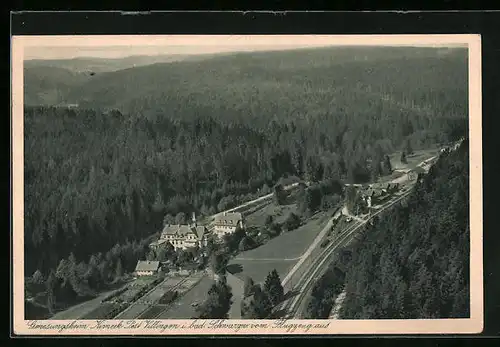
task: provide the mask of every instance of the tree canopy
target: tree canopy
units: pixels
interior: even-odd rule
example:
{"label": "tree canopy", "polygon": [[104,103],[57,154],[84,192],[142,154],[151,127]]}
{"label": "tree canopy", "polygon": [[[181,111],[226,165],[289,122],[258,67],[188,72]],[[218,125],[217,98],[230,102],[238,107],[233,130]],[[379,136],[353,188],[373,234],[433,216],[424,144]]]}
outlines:
{"label": "tree canopy", "polygon": [[361,239],[353,251],[351,265],[346,277],[346,297],[340,313],[342,318],[352,319],[464,318],[469,316],[469,236],[469,166],[468,141],[464,141],[456,151],[442,154],[427,174],[418,181],[407,202],[396,207],[366,228]]}

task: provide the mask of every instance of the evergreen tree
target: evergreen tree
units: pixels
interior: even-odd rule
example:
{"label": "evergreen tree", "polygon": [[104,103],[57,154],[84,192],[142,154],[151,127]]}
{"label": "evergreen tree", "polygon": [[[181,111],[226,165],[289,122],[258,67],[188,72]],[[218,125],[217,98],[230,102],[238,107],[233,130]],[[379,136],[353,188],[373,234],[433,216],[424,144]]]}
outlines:
{"label": "evergreen tree", "polygon": [[255,284],[252,278],[248,276],[246,276],[244,282],[244,287],[243,291],[244,293],[244,297],[248,297],[248,296],[253,294],[253,288],[255,285]]}
{"label": "evergreen tree", "polygon": [[406,164],[408,163],[406,158],[406,154],[405,151],[402,151],[401,157],[400,159],[401,163]]}
{"label": "evergreen tree", "polygon": [[47,299],[47,307],[51,315],[52,313],[53,315],[55,307],[56,303],[56,298],[55,294],[57,286],[57,279],[55,274],[53,270],[52,269],[48,276],[46,282],[45,280]]}
{"label": "evergreen tree", "polygon": [[33,272],[32,278],[32,282],[35,284],[43,284],[45,281],[43,275],[40,270],[36,270],[34,274]]}
{"label": "evergreen tree", "polygon": [[278,205],[283,205],[285,201],[286,197],[286,192],[285,192],[283,187],[281,184],[277,184],[274,188],[274,195],[273,195],[275,203]]}
{"label": "evergreen tree", "polygon": [[413,150],[411,143],[411,141],[409,137],[406,142],[405,152],[409,155],[413,154],[414,153]]}
{"label": "evergreen tree", "polygon": [[274,220],[274,219],[273,215],[267,215],[266,217],[265,224],[267,227],[271,226]]}
{"label": "evergreen tree", "polygon": [[164,217],[163,222],[163,226],[167,225],[171,225],[175,223],[175,218],[170,214],[166,214]]}
{"label": "evergreen tree", "polygon": [[152,249],[147,253],[146,260],[151,261],[153,261],[157,259],[157,257],[156,252]]}
{"label": "evergreen tree", "polygon": [[186,216],[184,212],[180,212],[176,215],[175,219],[175,223],[178,224],[185,224],[186,220]]}
{"label": "evergreen tree", "polygon": [[216,274],[220,276],[224,276],[226,272],[226,268],[228,261],[228,259],[224,254],[220,253],[215,253],[211,255],[210,262],[211,268],[214,274]]}
{"label": "evergreen tree", "polygon": [[386,155],[384,158],[384,166],[383,164],[384,170],[384,174],[387,175],[391,174],[392,172],[392,167],[389,156]]}
{"label": "evergreen tree", "polygon": [[120,280],[123,275],[123,271],[122,262],[120,258],[118,258],[118,259],[115,272],[115,280]]}
{"label": "evergreen tree", "polygon": [[227,319],[228,315],[232,302],[232,296],[231,288],[227,284],[224,276],[218,281],[212,285],[208,292],[208,297],[203,304],[198,307],[197,310],[200,319]]}
{"label": "evergreen tree", "polygon": [[284,289],[281,282],[279,275],[275,269],[273,269],[266,278],[264,285],[264,292],[267,294],[272,306],[275,306],[283,300],[284,296]]}

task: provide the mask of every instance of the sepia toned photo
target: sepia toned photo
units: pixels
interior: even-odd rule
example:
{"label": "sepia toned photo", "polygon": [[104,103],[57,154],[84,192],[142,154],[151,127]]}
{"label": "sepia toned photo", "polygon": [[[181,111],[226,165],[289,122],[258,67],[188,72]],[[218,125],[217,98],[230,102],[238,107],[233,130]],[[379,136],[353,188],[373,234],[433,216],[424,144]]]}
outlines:
{"label": "sepia toned photo", "polygon": [[275,334],[335,334],[474,333],[482,331],[483,321],[480,41],[479,35],[291,36],[217,36],[17,36],[12,39],[13,263],[13,309],[15,333],[36,335]]}

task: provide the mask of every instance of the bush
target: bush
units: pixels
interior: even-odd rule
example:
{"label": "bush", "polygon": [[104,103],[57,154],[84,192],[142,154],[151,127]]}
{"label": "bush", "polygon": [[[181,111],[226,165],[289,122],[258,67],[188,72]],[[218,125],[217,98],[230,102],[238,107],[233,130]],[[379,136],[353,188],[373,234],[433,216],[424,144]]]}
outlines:
{"label": "bush", "polygon": [[289,215],[284,223],[284,225],[287,231],[290,231],[295,229],[299,227],[301,223],[301,220],[299,216],[292,212]]}
{"label": "bush", "polygon": [[178,296],[178,292],[176,291],[168,291],[162,296],[158,302],[160,304],[168,304],[174,301]]}

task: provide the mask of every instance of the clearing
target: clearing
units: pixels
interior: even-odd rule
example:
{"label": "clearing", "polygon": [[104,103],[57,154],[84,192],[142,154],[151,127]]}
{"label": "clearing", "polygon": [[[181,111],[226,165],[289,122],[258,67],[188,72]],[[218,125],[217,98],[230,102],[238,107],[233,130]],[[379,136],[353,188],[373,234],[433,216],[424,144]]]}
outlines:
{"label": "clearing", "polygon": [[[238,278],[243,279],[248,275],[256,282],[262,282],[270,271],[276,269],[282,280],[300,258],[330,218],[333,210],[326,212],[320,212],[308,219],[305,224],[294,230],[283,233],[259,247],[248,251],[242,252],[229,262],[228,271],[232,273]],[[256,218],[264,218],[268,213],[260,213]],[[288,210],[290,205],[282,206],[282,207]],[[272,208],[269,204],[266,208]],[[286,218],[287,214],[281,214]],[[247,220],[251,218],[250,215]]]}

